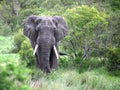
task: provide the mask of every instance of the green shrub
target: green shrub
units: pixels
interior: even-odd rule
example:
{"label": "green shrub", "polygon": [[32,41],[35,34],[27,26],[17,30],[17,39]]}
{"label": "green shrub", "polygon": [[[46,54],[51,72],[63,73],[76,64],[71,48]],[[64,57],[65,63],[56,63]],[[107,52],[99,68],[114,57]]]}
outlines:
{"label": "green shrub", "polygon": [[6,69],[4,66],[4,69],[1,65],[0,68],[1,68],[0,71],[0,90],[31,90],[25,82],[28,78],[29,80],[29,76],[30,70],[22,66],[16,66],[12,64],[8,64],[7,66],[6,64]]}
{"label": "green shrub", "polygon": [[108,59],[106,63],[107,65],[108,70],[111,71],[116,71],[120,70],[120,48],[109,48],[107,53],[107,57]]}
{"label": "green shrub", "polygon": [[21,10],[20,12],[20,16],[19,20],[20,18],[19,22],[21,25],[22,20],[27,18],[28,16],[33,15],[38,15],[46,10],[43,8],[34,8],[34,6],[31,10],[31,8]]}
{"label": "green shrub", "polygon": [[21,63],[26,65],[28,67],[33,67],[34,64],[35,66],[35,56],[33,56],[33,49],[32,49],[28,39],[27,39],[23,41],[21,45],[21,48],[19,52]]}
{"label": "green shrub", "polygon": [[59,66],[62,67],[68,67],[70,65],[70,61],[68,56],[60,56],[59,61]]}
{"label": "green shrub", "polygon": [[32,67],[33,66],[35,62],[35,58],[32,53],[33,53],[33,49],[31,47],[29,40],[24,36],[23,31],[24,30],[19,30],[19,32],[15,34],[14,39],[14,47],[13,52],[19,52],[20,57],[20,61],[22,65],[23,64],[27,66],[28,67]]}
{"label": "green shrub", "polygon": [[23,30],[21,28],[16,34],[15,32],[14,39],[14,47],[13,52],[20,52],[18,51],[22,48],[21,47],[22,42],[26,39],[23,33]]}
{"label": "green shrub", "polygon": [[[105,32],[105,31],[107,27],[108,22],[107,21],[108,15],[106,13],[102,12],[101,12],[96,8],[92,6],[93,7],[91,7],[87,5],[83,5],[81,6],[77,6],[70,9],[67,9],[64,15],[65,15],[66,18],[68,22],[70,28],[71,28],[70,32],[70,36],[67,41],[67,45],[65,46],[69,53],[74,54],[75,57],[79,57],[78,53],[81,51],[83,52],[83,54],[87,60],[89,58],[91,51],[95,45],[97,40],[98,40],[98,35],[100,35],[99,40],[103,40],[102,36],[104,36],[104,34],[100,32]],[[97,46],[98,48],[98,45]]]}
{"label": "green shrub", "polygon": [[6,36],[10,34],[11,33],[11,29],[9,25],[6,23],[3,22],[5,21],[0,20],[0,35]]}
{"label": "green shrub", "polygon": [[120,0],[111,0],[111,4],[112,10],[119,10],[120,8]]}
{"label": "green shrub", "polygon": [[78,54],[77,52],[75,58],[73,62],[74,66],[80,66],[81,63],[83,59],[83,55],[82,51],[78,51]]}
{"label": "green shrub", "polygon": [[79,73],[86,72],[87,70],[91,70],[104,66],[103,60],[101,58],[95,57],[91,57],[88,59],[83,59],[82,56],[80,57],[78,57],[73,60],[73,65],[78,69]]}

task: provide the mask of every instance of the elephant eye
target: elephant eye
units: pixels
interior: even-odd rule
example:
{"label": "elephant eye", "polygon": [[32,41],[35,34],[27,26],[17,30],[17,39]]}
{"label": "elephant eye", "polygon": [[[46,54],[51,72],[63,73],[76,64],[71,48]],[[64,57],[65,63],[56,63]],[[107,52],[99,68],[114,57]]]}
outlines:
{"label": "elephant eye", "polygon": [[36,31],[39,31],[41,28],[39,25],[36,27]]}
{"label": "elephant eye", "polygon": [[37,21],[36,24],[37,25],[41,22]]}
{"label": "elephant eye", "polygon": [[37,21],[36,24],[37,25],[40,23]]}
{"label": "elephant eye", "polygon": [[52,31],[53,33],[54,34],[56,30],[56,27],[53,27]]}
{"label": "elephant eye", "polygon": [[36,25],[37,25],[43,20],[41,19],[37,19],[36,21]]}
{"label": "elephant eye", "polygon": [[56,27],[57,27],[58,24],[56,20],[54,19],[52,20]]}

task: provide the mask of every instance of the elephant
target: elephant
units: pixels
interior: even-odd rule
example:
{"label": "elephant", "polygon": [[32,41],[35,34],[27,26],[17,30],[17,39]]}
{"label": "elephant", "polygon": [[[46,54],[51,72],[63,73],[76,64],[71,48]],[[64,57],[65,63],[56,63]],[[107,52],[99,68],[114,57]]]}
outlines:
{"label": "elephant", "polygon": [[42,70],[43,72],[50,73],[52,69],[57,69],[59,65],[59,60],[58,62],[59,54],[59,48],[58,50],[59,43],[67,34],[68,36],[69,31],[68,26],[66,22],[63,18],[64,17],[58,16],[44,16],[32,15],[30,16],[25,20],[24,25],[24,29],[23,31],[25,36],[29,38],[31,45],[33,49],[33,54],[36,58],[36,67]]}

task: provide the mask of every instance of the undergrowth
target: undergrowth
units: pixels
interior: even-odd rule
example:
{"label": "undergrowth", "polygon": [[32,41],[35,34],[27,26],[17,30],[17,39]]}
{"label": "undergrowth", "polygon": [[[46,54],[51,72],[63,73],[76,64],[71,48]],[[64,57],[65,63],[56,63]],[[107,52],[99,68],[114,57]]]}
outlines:
{"label": "undergrowth", "polygon": [[[72,61],[66,59],[70,59],[66,57],[67,58],[61,57],[61,59],[60,66],[58,70],[53,70],[52,73],[48,74],[43,73],[43,72],[38,69],[31,69],[30,71],[25,67],[21,65],[19,65],[19,58],[18,54],[9,53],[7,48],[5,48],[1,50],[2,46],[0,46],[0,51],[1,49],[0,56],[0,68],[1,66],[0,75],[1,79],[0,80],[0,87],[4,87],[0,90],[6,90],[7,87],[7,90],[120,90],[120,76],[116,76],[111,74],[108,72],[107,72],[106,68],[99,58],[91,58],[91,60],[85,60],[78,66],[73,66],[70,62]],[[6,44],[10,38],[11,37],[0,37],[1,42],[5,43]],[[7,43],[10,45],[3,45],[5,46],[3,47],[8,46],[10,49],[12,45],[11,43]],[[5,51],[8,53],[3,53],[3,51]],[[64,61],[65,60],[65,63]],[[12,80],[13,79],[15,80]]]}

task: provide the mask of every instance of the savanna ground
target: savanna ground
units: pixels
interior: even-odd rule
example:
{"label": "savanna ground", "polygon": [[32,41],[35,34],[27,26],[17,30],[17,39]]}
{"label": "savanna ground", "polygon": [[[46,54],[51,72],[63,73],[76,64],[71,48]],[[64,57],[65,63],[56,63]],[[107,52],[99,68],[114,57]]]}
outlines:
{"label": "savanna ground", "polygon": [[[83,65],[84,67],[81,65],[80,69],[78,69],[72,66],[69,66],[65,68],[60,67],[58,70],[54,71],[51,73],[47,75],[42,73],[41,71],[36,70],[34,74],[34,75],[29,74],[29,75],[25,77],[29,77],[29,79],[24,82],[27,83],[29,88],[32,90],[120,90],[120,76],[116,76],[112,75],[108,72],[106,70],[104,66],[94,65],[98,63],[94,62],[95,61],[101,62],[99,60],[99,59],[92,58],[91,60],[90,58],[89,64],[85,65]],[[20,67],[19,62],[19,55],[15,53],[10,53],[12,47],[13,49],[13,37],[9,36],[5,37],[6,36],[0,36],[0,66],[5,67],[6,67],[7,64],[11,64],[18,65],[18,67]],[[24,72],[24,68],[22,71]],[[81,63],[84,64],[86,63]],[[27,89],[22,89],[25,90]]]}

